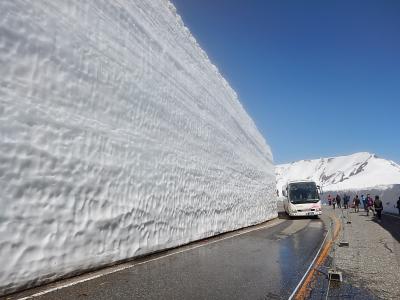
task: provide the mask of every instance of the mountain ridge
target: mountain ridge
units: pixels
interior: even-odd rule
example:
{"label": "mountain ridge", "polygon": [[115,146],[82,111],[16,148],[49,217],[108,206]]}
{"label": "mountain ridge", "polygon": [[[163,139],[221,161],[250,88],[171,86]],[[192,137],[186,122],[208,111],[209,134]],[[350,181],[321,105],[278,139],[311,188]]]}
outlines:
{"label": "mountain ridge", "polygon": [[381,158],[374,153],[364,152],[360,152],[349,155],[308,160],[302,160],[286,164],[277,165],[275,169],[277,180],[277,187],[280,192],[282,186],[289,180],[306,179],[315,181],[319,184],[326,190],[352,190],[369,188],[373,187],[400,184],[400,165],[392,161]]}

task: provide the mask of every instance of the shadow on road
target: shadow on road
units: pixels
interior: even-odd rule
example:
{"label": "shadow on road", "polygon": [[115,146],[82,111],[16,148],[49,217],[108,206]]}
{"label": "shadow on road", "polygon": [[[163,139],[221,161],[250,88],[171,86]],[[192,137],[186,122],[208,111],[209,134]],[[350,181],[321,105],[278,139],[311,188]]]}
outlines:
{"label": "shadow on road", "polygon": [[279,211],[278,214],[278,218],[280,219],[284,219],[288,220],[291,218],[283,211]]}
{"label": "shadow on road", "polygon": [[[382,215],[382,220],[383,221],[379,222],[376,216],[371,219],[370,220],[369,218],[365,221],[374,222],[382,227],[387,231],[399,242],[400,242],[400,219],[394,217],[390,215],[386,214]],[[367,217],[366,215],[363,216]]]}
{"label": "shadow on road", "polygon": [[317,216],[299,216],[291,217],[288,215],[283,211],[279,211],[278,213],[278,217],[279,219],[290,220],[302,220],[306,219],[315,220],[320,218]]}
{"label": "shadow on road", "polygon": [[382,218],[382,222],[377,222],[379,221],[375,218],[372,220],[381,226],[386,230],[399,242],[400,242],[400,219],[398,219],[392,216],[388,215],[383,215]]}

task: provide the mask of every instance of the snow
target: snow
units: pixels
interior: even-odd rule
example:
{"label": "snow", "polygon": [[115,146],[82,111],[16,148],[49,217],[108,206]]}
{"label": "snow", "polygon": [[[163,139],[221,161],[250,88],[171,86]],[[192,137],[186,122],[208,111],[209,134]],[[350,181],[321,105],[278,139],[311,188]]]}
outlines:
{"label": "snow", "polygon": [[378,157],[374,154],[366,152],[362,152],[346,156],[343,156],[310,160],[304,160],[288,164],[284,164],[276,166],[277,183],[277,188],[280,193],[283,185],[289,180],[307,179],[312,180],[323,187],[325,194],[340,192],[347,192],[352,195],[358,193],[359,195],[363,194],[380,195],[385,205],[385,210],[391,212],[396,212],[395,203],[400,195],[400,166],[394,162]]}
{"label": "snow", "polygon": [[16,1],[0,1],[0,191],[0,295],[76,273],[265,221],[277,216],[275,193],[275,177],[270,148],[238,100],[237,95],[212,64],[176,13],[172,4],[165,0],[107,1]]}

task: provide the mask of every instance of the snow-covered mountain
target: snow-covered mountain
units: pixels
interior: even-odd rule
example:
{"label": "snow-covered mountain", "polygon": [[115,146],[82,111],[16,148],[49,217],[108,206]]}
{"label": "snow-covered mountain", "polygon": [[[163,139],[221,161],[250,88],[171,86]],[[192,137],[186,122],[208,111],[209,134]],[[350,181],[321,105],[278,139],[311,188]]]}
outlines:
{"label": "snow-covered mountain", "polygon": [[239,101],[235,92],[207,57],[168,0],[131,0],[109,1],[52,0],[32,1],[0,1],[0,281],[0,295],[22,287],[27,287],[70,274],[186,243],[195,240],[258,223],[276,217],[275,178],[271,149]]}
{"label": "snow-covered mountain", "polygon": [[[277,165],[275,169],[277,180],[277,188],[280,193],[283,185],[289,180],[306,179],[314,180],[318,184],[322,186],[325,193],[331,192],[346,191],[355,193],[374,192],[377,194],[386,193],[386,201],[390,203],[390,208],[392,209],[392,202],[400,196],[400,166],[394,162],[379,157],[374,154],[364,152],[352,154],[353,155],[299,161],[287,164]],[[399,193],[396,198],[397,191]]]}

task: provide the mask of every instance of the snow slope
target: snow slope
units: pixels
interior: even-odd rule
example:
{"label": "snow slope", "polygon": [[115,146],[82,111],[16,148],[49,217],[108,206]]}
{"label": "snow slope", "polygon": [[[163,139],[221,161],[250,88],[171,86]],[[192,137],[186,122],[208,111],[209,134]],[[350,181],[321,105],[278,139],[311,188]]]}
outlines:
{"label": "snow slope", "polygon": [[305,179],[313,180],[323,187],[324,193],[346,191],[353,193],[368,193],[381,195],[387,206],[386,209],[395,212],[393,205],[400,195],[400,166],[394,162],[379,158],[374,154],[363,152],[353,154],[348,156],[344,156],[311,160],[304,160],[288,164],[276,165],[277,187],[278,191],[281,192],[282,187],[288,180]]}
{"label": "snow slope", "polygon": [[275,178],[271,150],[239,102],[235,93],[198,45],[169,2],[165,0],[71,1],[56,0],[30,1],[15,0],[0,2],[0,268],[0,294],[6,293],[86,270],[261,222],[276,217]]}

